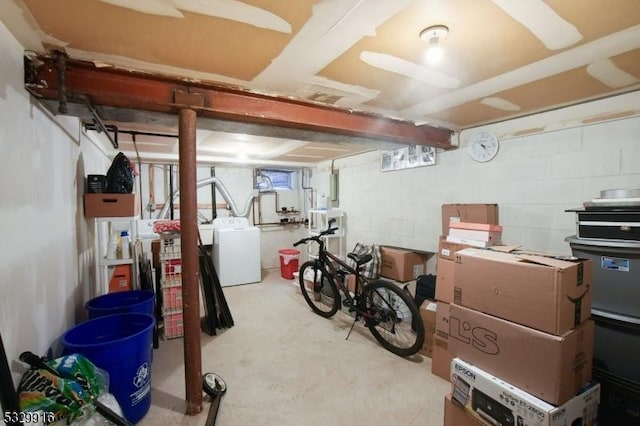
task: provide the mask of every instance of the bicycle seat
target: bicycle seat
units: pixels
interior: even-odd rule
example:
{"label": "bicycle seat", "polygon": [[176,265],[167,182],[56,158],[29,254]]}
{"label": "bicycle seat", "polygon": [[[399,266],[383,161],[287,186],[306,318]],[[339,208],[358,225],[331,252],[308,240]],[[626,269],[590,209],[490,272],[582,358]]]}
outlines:
{"label": "bicycle seat", "polygon": [[356,262],[356,265],[359,266],[368,262],[373,258],[372,254],[365,254],[361,255],[354,253],[350,253],[346,256]]}

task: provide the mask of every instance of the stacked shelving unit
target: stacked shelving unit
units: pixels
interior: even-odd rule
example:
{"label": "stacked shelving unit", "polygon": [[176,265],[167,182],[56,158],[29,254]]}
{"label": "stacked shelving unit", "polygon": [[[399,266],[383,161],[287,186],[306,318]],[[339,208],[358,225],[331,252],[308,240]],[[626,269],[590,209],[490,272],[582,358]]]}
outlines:
{"label": "stacked shelving unit", "polygon": [[135,244],[131,244],[128,257],[109,259],[107,255],[110,236],[113,232],[128,231],[131,241],[135,242],[137,238],[137,224],[139,217],[135,217],[95,217],[94,222],[95,245],[94,250],[96,258],[96,285],[92,290],[92,297],[102,295],[110,292],[130,290],[139,288],[137,261],[138,255]]}
{"label": "stacked shelving unit", "polygon": [[180,234],[174,233],[169,234],[161,234],[159,255],[160,259],[162,272],[161,277],[163,329],[163,339],[169,339],[182,337],[184,333],[183,319],[181,261],[180,238]]}
{"label": "stacked shelving unit", "polygon": [[[335,219],[331,227],[338,228],[335,234],[324,236],[327,250],[342,259],[346,259],[345,238],[344,219],[345,215],[342,210],[333,208],[334,209],[313,209],[308,211],[308,235],[313,236],[317,235],[328,228],[330,220]],[[313,258],[317,257],[317,246],[313,244],[308,244],[309,256]]]}

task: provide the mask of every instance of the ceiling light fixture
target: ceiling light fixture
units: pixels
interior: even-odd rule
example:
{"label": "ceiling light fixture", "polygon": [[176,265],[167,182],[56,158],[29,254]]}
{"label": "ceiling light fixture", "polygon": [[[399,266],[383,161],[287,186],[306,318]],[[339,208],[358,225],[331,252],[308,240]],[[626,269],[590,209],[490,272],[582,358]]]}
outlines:
{"label": "ceiling light fixture", "polygon": [[439,62],[443,58],[444,54],[440,41],[446,37],[449,31],[448,27],[444,25],[434,25],[426,28],[421,31],[419,36],[421,40],[428,42],[429,46],[426,52],[427,61],[432,64]]}

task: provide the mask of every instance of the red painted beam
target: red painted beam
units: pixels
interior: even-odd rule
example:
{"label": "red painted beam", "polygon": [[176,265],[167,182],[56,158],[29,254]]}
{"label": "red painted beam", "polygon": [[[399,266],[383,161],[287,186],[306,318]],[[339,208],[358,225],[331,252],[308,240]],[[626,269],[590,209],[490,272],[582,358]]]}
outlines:
{"label": "red painted beam", "polygon": [[[167,113],[178,113],[179,109],[186,107],[196,109],[200,117],[223,119],[241,122],[254,123],[382,140],[396,143],[428,145],[447,149],[451,148],[451,131],[426,125],[416,125],[411,122],[384,117],[377,115],[280,97],[263,95],[232,87],[206,83],[185,81],[178,79],[106,67],[98,68],[93,63],[67,60],[65,75],[66,96],[69,102],[83,102],[83,96],[88,97],[94,106],[108,106]],[[43,56],[25,60],[25,86],[34,96],[51,100],[58,100],[58,74],[53,58]],[[185,97],[179,93],[195,96],[202,99],[202,105],[184,104]]]}

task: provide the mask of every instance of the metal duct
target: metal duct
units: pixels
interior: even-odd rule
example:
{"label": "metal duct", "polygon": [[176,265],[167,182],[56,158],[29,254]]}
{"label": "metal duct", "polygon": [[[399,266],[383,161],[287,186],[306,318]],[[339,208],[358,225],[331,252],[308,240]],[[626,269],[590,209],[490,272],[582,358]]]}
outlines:
{"label": "metal duct", "polygon": [[271,179],[268,175],[264,174],[262,170],[258,170],[256,174],[256,178],[259,177],[258,176],[262,178],[267,184],[267,188],[260,188],[258,183],[256,179],[254,183],[255,184],[255,188],[259,189],[260,192],[269,192],[274,191],[273,186],[272,180]]}
{"label": "metal duct", "polygon": [[[197,188],[213,183],[218,191],[219,191],[230,208],[232,216],[239,217],[247,217],[249,216],[252,203],[256,196],[252,195],[247,202],[243,210],[239,211],[235,203],[227,189],[222,182],[217,177],[213,176],[201,180],[196,183]],[[159,219],[165,219],[170,209],[170,204],[171,200],[175,200],[179,194],[179,190],[175,190],[170,198],[166,201],[157,217]],[[269,182],[269,186],[272,187],[270,179],[265,176]]]}

